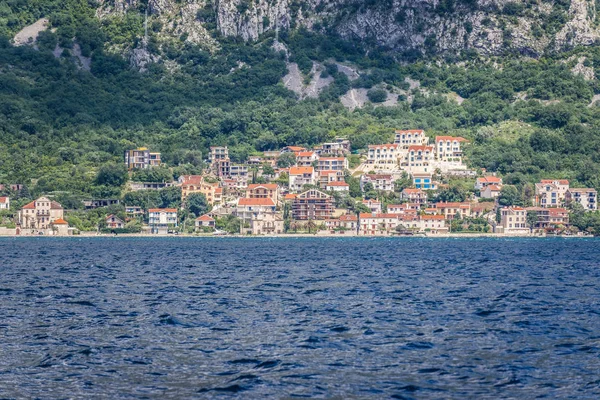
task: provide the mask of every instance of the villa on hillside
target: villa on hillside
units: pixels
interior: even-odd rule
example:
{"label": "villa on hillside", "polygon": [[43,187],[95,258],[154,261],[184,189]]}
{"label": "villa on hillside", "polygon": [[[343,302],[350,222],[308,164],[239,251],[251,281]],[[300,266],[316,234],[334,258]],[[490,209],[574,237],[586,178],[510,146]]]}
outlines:
{"label": "villa on hillside", "polygon": [[555,180],[547,179],[535,184],[535,204],[540,207],[559,207],[564,204],[566,193],[569,189],[569,180]]}
{"label": "villa on hillside", "polygon": [[125,160],[125,164],[129,170],[138,169],[144,169],[161,165],[161,153],[155,152],[150,152],[146,147],[141,147],[137,149],[129,150],[125,151],[124,156]]}
{"label": "villa on hillside", "polygon": [[587,211],[593,211],[597,210],[597,192],[595,189],[587,188],[569,188],[565,195],[565,201],[566,205],[570,205],[574,203],[579,203]]}

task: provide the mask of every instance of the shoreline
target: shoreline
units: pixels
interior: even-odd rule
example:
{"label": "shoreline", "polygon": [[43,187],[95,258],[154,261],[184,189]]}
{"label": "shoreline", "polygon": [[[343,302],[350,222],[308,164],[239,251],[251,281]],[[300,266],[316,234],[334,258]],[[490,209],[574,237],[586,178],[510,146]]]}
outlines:
{"label": "shoreline", "polygon": [[523,235],[508,235],[488,233],[461,233],[402,235],[351,235],[329,234],[307,234],[307,233],[275,235],[223,235],[201,234],[181,234],[177,235],[171,234],[101,234],[91,234],[68,235],[0,235],[0,239],[5,238],[69,238],[73,239],[82,238],[146,238],[150,239],[155,238],[191,238],[204,239],[208,238],[221,239],[270,239],[293,238],[312,238],[367,239],[378,239],[382,238],[391,239],[426,239],[471,238],[491,238],[502,239],[519,238],[542,239],[564,238],[567,239],[591,239],[595,236],[587,235]]}

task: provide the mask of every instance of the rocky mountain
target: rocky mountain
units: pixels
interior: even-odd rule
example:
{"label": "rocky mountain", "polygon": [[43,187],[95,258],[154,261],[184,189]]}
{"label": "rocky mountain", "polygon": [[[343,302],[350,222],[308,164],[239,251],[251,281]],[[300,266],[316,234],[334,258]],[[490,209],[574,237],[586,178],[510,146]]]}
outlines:
{"label": "rocky mountain", "polygon": [[569,49],[577,45],[589,45],[600,37],[595,0],[526,0],[303,0],[100,0],[97,15],[101,18],[135,9],[148,9],[152,18],[160,20],[164,34],[184,36],[186,40],[211,46],[215,44],[208,31],[213,27],[225,36],[236,36],[248,40],[256,40],[266,32],[304,27],[311,30],[338,35],[349,40],[358,40],[402,52],[456,53],[466,49],[472,49],[483,55],[498,55],[508,50],[535,57],[546,51]]}

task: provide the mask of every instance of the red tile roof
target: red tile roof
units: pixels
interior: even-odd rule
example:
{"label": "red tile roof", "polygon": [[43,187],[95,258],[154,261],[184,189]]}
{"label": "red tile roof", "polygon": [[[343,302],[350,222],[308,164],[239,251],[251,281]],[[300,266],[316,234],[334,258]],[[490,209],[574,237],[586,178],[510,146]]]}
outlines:
{"label": "red tile roof", "polygon": [[453,141],[464,142],[468,142],[468,140],[462,137],[443,136],[436,136],[436,142],[441,141],[449,141],[447,140]]}
{"label": "red tile roof", "polygon": [[291,167],[289,173],[291,175],[314,174],[314,168],[312,167]]}
{"label": "red tile roof", "polygon": [[489,185],[488,188],[492,191],[499,191],[497,192],[501,191],[501,188],[497,185]]}
{"label": "red tile roof", "polygon": [[265,189],[272,190],[276,190],[278,186],[277,184],[249,184],[247,188],[248,190],[252,190],[260,187],[264,187]]}
{"label": "red tile roof", "polygon": [[329,182],[331,183],[327,183],[326,186],[332,186],[347,187],[350,185],[345,182]]}
{"label": "red tile roof", "polygon": [[312,157],[315,153],[311,151],[301,151],[296,155],[299,157]]}
{"label": "red tile roof", "polygon": [[439,202],[434,204],[435,208],[439,209],[442,208],[470,208],[470,203],[450,202]]}
{"label": "red tile roof", "polygon": [[177,211],[177,209],[173,208],[165,208],[163,209],[157,208],[153,209],[149,209],[148,212],[151,213],[158,213],[162,212],[169,213],[176,213]]}
{"label": "red tile roof", "polygon": [[354,215],[343,215],[338,219],[341,221],[357,221],[357,217]]}
{"label": "red tile roof", "polygon": [[238,206],[275,206],[275,205],[274,201],[270,198],[241,198],[239,199],[238,200]]}
{"label": "red tile roof", "polygon": [[8,199],[10,198],[6,197],[0,197],[0,203],[8,203]]}
{"label": "red tile roof", "polygon": [[484,183],[495,183],[499,184],[501,181],[501,179],[497,177],[493,176],[485,176],[487,177],[483,177],[477,178],[477,182]]}
{"label": "red tile roof", "polygon": [[360,216],[361,219],[376,219],[389,218],[396,219],[398,218],[398,214],[382,213],[377,214],[367,213],[361,213]]}
{"label": "red tile roof", "polygon": [[285,200],[291,200],[295,199],[298,195],[299,194],[286,194],[284,197]]}
{"label": "red tile roof", "polygon": [[395,133],[398,134],[415,133],[421,134],[425,132],[422,130],[396,130]]}
{"label": "red tile roof", "polygon": [[419,189],[410,188],[406,188],[402,191],[405,193],[410,194],[424,193],[423,190]]}
{"label": "red tile roof", "polygon": [[213,218],[208,215],[205,214],[197,218],[196,221],[216,221]]}
{"label": "red tile roof", "polygon": [[412,145],[407,149],[410,151],[433,151],[433,146],[421,145]]}
{"label": "red tile roof", "polygon": [[424,215],[420,216],[420,219],[423,220],[443,220],[446,218],[442,215],[437,215],[437,214],[435,215]]}
{"label": "red tile roof", "polygon": [[541,182],[543,184],[553,184],[551,183],[557,182],[562,185],[569,185],[569,181],[564,179],[555,180],[551,179],[542,179]]}
{"label": "red tile roof", "polygon": [[25,209],[35,209],[35,201],[33,201],[31,202],[21,208]]}
{"label": "red tile roof", "polygon": [[302,147],[294,146],[287,146],[286,148],[294,152],[298,152],[305,151],[306,149]]}
{"label": "red tile roof", "polygon": [[186,185],[191,184],[197,185],[202,183],[204,179],[201,175],[185,175],[179,178],[183,179],[182,180],[182,185]]}
{"label": "red tile roof", "polygon": [[68,222],[63,219],[60,219],[60,218],[52,222],[53,225],[68,225]]}

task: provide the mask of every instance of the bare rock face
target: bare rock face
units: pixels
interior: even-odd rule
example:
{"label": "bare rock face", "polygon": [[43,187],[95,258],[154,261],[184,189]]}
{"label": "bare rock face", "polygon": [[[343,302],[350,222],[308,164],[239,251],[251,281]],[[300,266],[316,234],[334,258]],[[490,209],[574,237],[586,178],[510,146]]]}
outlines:
{"label": "bare rock face", "polygon": [[[236,36],[248,41],[257,39],[266,32],[304,27],[325,33],[332,31],[345,38],[377,44],[401,52],[412,51],[421,52],[456,53],[470,48],[483,55],[496,55],[508,49],[526,55],[536,57],[548,49],[560,49],[592,44],[600,37],[600,31],[595,27],[596,11],[595,0],[560,0],[539,1],[507,0],[380,0],[374,1],[352,0],[117,0],[99,0],[98,14],[100,18],[133,10],[147,9],[153,18],[157,18],[163,24],[162,35],[184,37],[186,41],[213,47],[217,46],[197,16],[199,11],[213,13],[217,28],[223,36]],[[544,30],[545,22],[558,10],[566,19],[553,30]]]}
{"label": "bare rock face", "polygon": [[131,68],[135,69],[141,72],[146,72],[149,64],[157,62],[159,59],[158,57],[152,54],[144,46],[132,49],[129,60]]}

